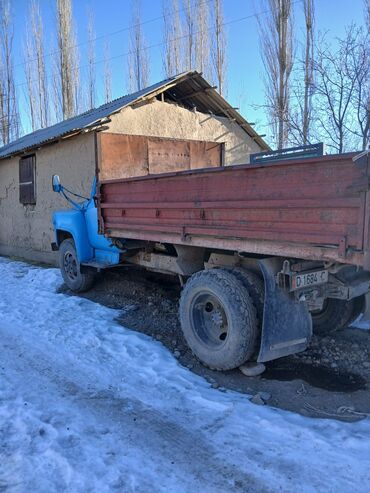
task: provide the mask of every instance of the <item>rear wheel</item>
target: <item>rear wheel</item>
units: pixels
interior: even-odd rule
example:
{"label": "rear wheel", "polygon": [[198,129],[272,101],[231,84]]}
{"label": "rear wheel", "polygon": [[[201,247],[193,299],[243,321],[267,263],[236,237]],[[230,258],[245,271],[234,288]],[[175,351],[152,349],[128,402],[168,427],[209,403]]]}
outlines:
{"label": "rear wheel", "polygon": [[255,273],[249,270],[245,269],[241,267],[233,267],[228,270],[239,279],[247,290],[256,309],[257,317],[258,321],[258,325],[261,329],[263,319],[264,299],[265,295],[264,284],[263,280]]}
{"label": "rear wheel", "polygon": [[247,290],[254,305],[256,310],[257,326],[257,338],[254,353],[250,359],[254,361],[257,360],[261,339],[263,320],[265,290],[263,281],[256,273],[241,267],[234,267],[229,269],[232,274],[234,274]]}
{"label": "rear wheel", "polygon": [[94,279],[94,274],[91,272],[86,272],[82,273],[80,267],[74,242],[72,239],[66,239],[61,244],[59,250],[59,265],[64,282],[73,292],[80,292],[87,291],[92,286]]}
{"label": "rear wheel", "polygon": [[365,299],[365,295],[361,295],[363,296],[356,297],[353,301],[354,301],[354,306],[351,318],[349,322],[349,325],[356,321],[359,316],[364,313],[366,300]]}
{"label": "rear wheel", "polygon": [[212,269],[194,274],[187,282],[183,290],[180,301],[180,320],[185,339],[193,352],[203,364],[213,369],[222,370],[229,370],[238,367],[250,358],[255,351],[258,332],[256,310],[247,290],[241,281],[232,273],[224,269]]}
{"label": "rear wheel", "polygon": [[354,300],[346,301],[337,299],[329,298],[324,301],[324,304],[322,310],[316,310],[311,313],[313,324],[313,330],[315,334],[322,335],[326,335],[338,330],[340,330],[348,326],[353,320],[355,305]]}

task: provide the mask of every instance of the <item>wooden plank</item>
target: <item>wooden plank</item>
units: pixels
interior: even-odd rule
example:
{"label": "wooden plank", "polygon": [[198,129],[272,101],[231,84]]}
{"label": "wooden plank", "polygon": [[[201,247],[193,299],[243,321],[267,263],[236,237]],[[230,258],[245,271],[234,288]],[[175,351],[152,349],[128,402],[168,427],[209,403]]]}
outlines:
{"label": "wooden plank", "polygon": [[190,169],[190,142],[178,140],[173,140],[157,138],[148,138],[147,141],[148,151],[149,173],[151,174],[164,173],[172,171],[182,171]]}
{"label": "wooden plank", "polygon": [[136,204],[104,204],[104,209],[108,209],[107,216],[122,216],[122,210],[125,210],[125,216],[130,217],[140,212],[144,217],[154,213],[160,214],[162,219],[166,218],[178,220],[185,218],[200,218],[199,211],[203,211],[208,221],[221,222],[235,221],[239,223],[243,221],[256,223],[267,222],[272,222],[274,227],[279,227],[279,223],[288,224],[300,224],[306,227],[310,224],[313,225],[332,225],[335,227],[342,225],[356,225],[360,219],[356,208],[346,208],[342,210],[336,209],[327,209],[323,211],[319,209],[283,209],[279,210],[273,209],[249,209],[224,207],[206,208],[186,208],[171,206],[171,208],[158,206],[154,208],[148,204],[144,206]]}
{"label": "wooden plank", "polygon": [[[168,201],[174,200],[178,201],[186,198],[193,201],[218,200],[230,199],[229,188],[225,189],[223,185],[226,178],[229,187],[234,189],[233,199],[277,200],[282,199],[322,198],[351,197],[356,190],[347,189],[353,182],[347,179],[356,180],[357,186],[361,180],[362,189],[367,186],[366,175],[354,176],[353,164],[350,166],[337,166],[337,173],[331,167],[325,171],[319,166],[305,167],[299,170],[285,166],[279,169],[279,173],[273,173],[274,169],[262,168],[248,172],[248,180],[244,179],[244,170],[238,170],[234,169],[230,171],[226,168],[223,174],[210,172],[207,176],[207,186],[204,188],[204,180],[199,179],[197,174],[182,176],[181,181],[175,176],[154,177],[147,183],[143,180],[130,182],[126,188],[127,197],[131,194],[137,196],[143,189],[148,200],[163,200],[163,193]],[[110,191],[119,193],[120,187],[118,183],[110,186]],[[359,170],[355,175],[360,175]]]}
{"label": "wooden plank", "polygon": [[[201,236],[216,236],[222,238],[227,238],[229,237],[267,240],[274,240],[298,242],[305,242],[309,244],[325,244],[338,245],[341,239],[345,236],[340,228],[336,227],[328,228],[316,226],[311,226],[309,230],[297,225],[297,227],[288,227],[285,223],[284,227],[274,228],[269,223],[258,225],[252,223],[248,226],[222,223],[212,224],[208,223],[202,224],[198,221],[187,222],[182,224],[177,220],[170,221],[165,219],[161,220],[153,216],[149,222],[148,218],[139,217],[123,218],[106,216],[105,219],[106,228],[114,227],[131,228],[129,227],[139,226],[141,230],[158,231],[180,231],[182,227],[186,227],[189,234],[195,234]],[[348,243],[352,246],[356,246],[356,238],[348,237]]]}
{"label": "wooden plank", "polygon": [[100,135],[100,152],[99,175],[100,180],[110,179],[127,178],[148,174],[149,165],[148,160],[147,139],[141,136],[104,133]]}
{"label": "wooden plank", "polygon": [[191,169],[195,169],[215,167],[222,166],[222,144],[207,142],[200,142],[194,141],[190,143],[191,163]]}
{"label": "wooden plank", "polygon": [[99,134],[97,141],[96,156],[99,181],[123,179],[145,176],[149,174],[157,174],[209,167],[219,167],[222,163],[222,143],[174,139],[134,135],[113,134],[104,132]]}

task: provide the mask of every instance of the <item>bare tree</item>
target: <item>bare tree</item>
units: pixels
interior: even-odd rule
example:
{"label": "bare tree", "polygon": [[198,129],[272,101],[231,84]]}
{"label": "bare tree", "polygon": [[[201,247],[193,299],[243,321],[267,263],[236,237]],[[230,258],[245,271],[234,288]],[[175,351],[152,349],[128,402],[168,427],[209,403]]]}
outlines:
{"label": "bare tree", "polygon": [[192,10],[192,5],[191,0],[183,0],[184,10],[184,25],[185,47],[185,70],[193,70],[195,65],[195,34],[196,28],[194,18],[195,18],[194,14]]}
{"label": "bare tree", "polygon": [[348,79],[355,79],[355,85],[351,105],[356,116],[356,124],[348,128],[353,135],[359,137],[360,141],[359,144],[363,150],[369,146],[370,142],[370,34],[362,28],[354,29],[353,35],[348,39],[349,43],[348,49],[349,53],[347,71]]}
{"label": "bare tree", "polygon": [[142,29],[141,20],[141,4],[140,0],[133,0],[132,7],[131,29],[130,36],[128,64],[129,66],[129,88],[130,92],[138,91],[148,86],[149,82],[149,60],[146,42]]}
{"label": "bare tree", "polygon": [[295,86],[292,92],[293,100],[290,106],[289,119],[289,125],[290,141],[297,145],[306,145],[310,143],[311,139],[310,133],[312,120],[314,79],[314,0],[303,0],[305,24],[305,42],[303,52],[302,62],[299,64],[295,81]]}
{"label": "bare tree", "polygon": [[73,19],[72,6],[72,0],[57,0],[57,33],[58,55],[56,65],[57,73],[53,80],[57,83],[56,91],[60,92],[61,110],[62,117],[65,119],[77,114],[80,108],[79,66],[79,58],[76,43],[76,38]]}
{"label": "bare tree", "polygon": [[195,27],[195,67],[198,72],[203,73],[206,78],[210,79],[212,71],[211,51],[210,34],[210,22],[209,7],[208,3],[203,0],[197,0],[197,1],[194,7]]}
{"label": "bare tree", "polygon": [[106,40],[104,47],[104,102],[108,102],[112,100],[112,75],[111,68],[109,60],[109,45],[107,41]]}
{"label": "bare tree", "polygon": [[96,59],[95,52],[95,39],[93,14],[89,10],[88,19],[88,24],[87,29],[88,33],[88,108],[90,109],[95,107],[96,95],[96,78],[95,63]]}
{"label": "bare tree", "polygon": [[214,71],[219,93],[224,96],[226,86],[226,37],[224,25],[223,6],[223,0],[213,0],[213,30],[214,34],[212,40],[211,52]]}
{"label": "bare tree", "polygon": [[267,0],[269,11],[267,16],[259,19],[260,37],[260,43],[265,72],[266,108],[272,131],[273,137],[279,149],[285,146],[288,140],[288,121],[290,97],[290,78],[293,66],[292,5],[292,0]]}
{"label": "bare tree", "polygon": [[39,4],[36,0],[32,0],[29,7],[29,14],[30,24],[27,30],[25,52],[25,65],[27,89],[29,111],[32,129],[33,131],[39,128],[43,128],[49,125],[50,121],[47,77],[45,65],[44,43],[43,36],[43,26]]}
{"label": "bare tree", "polygon": [[304,69],[304,93],[303,124],[303,145],[308,143],[312,109],[312,97],[314,77],[314,57],[313,53],[314,45],[314,0],[304,0],[304,9],[306,32],[305,60]]}
{"label": "bare tree", "polygon": [[5,145],[19,136],[20,130],[20,123],[17,98],[15,87],[13,61],[13,39],[14,33],[10,9],[10,4],[9,0],[0,0],[0,142]]}
{"label": "bare tree", "polygon": [[179,73],[183,70],[182,43],[182,31],[180,15],[179,0],[163,0],[163,5],[162,3],[164,26],[163,25],[164,48],[163,60],[166,77],[169,77]]}
{"label": "bare tree", "polygon": [[364,0],[365,4],[365,13],[367,33],[364,38],[365,42],[364,45],[366,50],[367,62],[368,73],[367,80],[365,78],[365,88],[363,100],[365,102],[364,107],[366,117],[363,135],[364,137],[362,144],[363,149],[370,146],[370,86],[370,72],[369,68],[370,58],[370,45],[369,47],[370,39],[370,0]]}
{"label": "bare tree", "polygon": [[38,128],[38,123],[36,118],[37,104],[35,94],[35,73],[33,63],[32,34],[31,36],[28,32],[25,45],[25,72],[26,80],[27,102],[32,131],[34,131]]}
{"label": "bare tree", "polygon": [[[353,139],[358,131],[353,128],[358,124],[353,106],[359,82],[363,80],[363,74],[366,57],[358,58],[357,50],[359,30],[352,25],[347,31],[344,39],[338,39],[338,49],[333,49],[327,42],[323,36],[317,45],[317,59],[315,63],[316,78],[315,89],[317,121],[318,130],[323,137],[328,147],[340,153],[358,146],[358,138]],[[361,95],[360,100],[364,101]]]}
{"label": "bare tree", "polygon": [[211,55],[210,26],[210,19],[208,2],[204,0],[194,0],[193,4],[191,0],[183,0],[184,22],[183,35],[185,39],[185,70],[197,70],[202,73],[207,77],[211,77],[212,67]]}
{"label": "bare tree", "polygon": [[52,56],[50,61],[51,65],[51,90],[50,107],[51,117],[53,121],[59,121],[63,119],[63,110],[62,112],[63,105],[63,101],[61,87],[60,69],[59,62],[59,56]]}

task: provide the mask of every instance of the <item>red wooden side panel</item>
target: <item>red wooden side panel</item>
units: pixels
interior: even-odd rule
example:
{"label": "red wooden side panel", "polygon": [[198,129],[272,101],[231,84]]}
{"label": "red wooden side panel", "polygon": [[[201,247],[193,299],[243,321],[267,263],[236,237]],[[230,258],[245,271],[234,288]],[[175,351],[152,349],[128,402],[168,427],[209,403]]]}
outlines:
{"label": "red wooden side panel", "polygon": [[351,154],[299,161],[257,166],[246,165],[227,168],[161,175],[129,180],[114,180],[100,183],[101,203],[101,230],[108,235],[113,232],[125,238],[125,232],[136,231],[136,238],[149,239],[156,233],[159,241],[165,242],[177,235],[183,240],[185,236],[202,239],[207,238],[222,239],[222,249],[229,240],[252,240],[317,246],[337,249],[339,258],[345,256],[347,252],[363,251],[365,204],[368,185],[367,167],[353,163]]}

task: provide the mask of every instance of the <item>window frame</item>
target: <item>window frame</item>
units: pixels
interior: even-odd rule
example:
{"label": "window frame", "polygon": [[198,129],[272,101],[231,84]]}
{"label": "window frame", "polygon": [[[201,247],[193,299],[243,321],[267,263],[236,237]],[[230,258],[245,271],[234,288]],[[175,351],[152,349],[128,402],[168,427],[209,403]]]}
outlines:
{"label": "window frame", "polygon": [[[26,156],[22,156],[19,160],[19,200],[22,205],[36,205],[36,154],[31,154]],[[27,171],[26,166],[30,166]]]}

